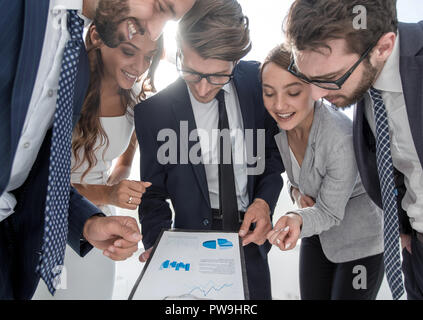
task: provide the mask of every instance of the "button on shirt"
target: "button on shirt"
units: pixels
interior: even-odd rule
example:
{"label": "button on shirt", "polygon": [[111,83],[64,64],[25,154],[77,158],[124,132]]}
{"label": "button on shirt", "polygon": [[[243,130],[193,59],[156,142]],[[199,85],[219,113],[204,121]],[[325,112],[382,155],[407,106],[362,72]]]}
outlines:
{"label": "button on shirt", "polygon": [[[200,140],[202,159],[205,169],[209,193],[211,208],[215,209],[219,209],[219,189],[218,166],[219,161],[218,152],[218,128],[219,116],[218,101],[215,99],[208,103],[201,103],[196,100],[188,88],[189,94]],[[225,92],[225,102],[231,134],[232,154],[238,206],[239,211],[246,211],[248,207],[248,198],[247,185],[248,181],[246,160],[246,150],[243,129],[243,120],[235,87],[231,81],[222,88]]]}
{"label": "button on shirt", "polygon": [[[380,75],[374,85],[374,87],[382,92],[382,97],[384,101],[387,111],[390,135],[390,146],[394,167],[404,175],[404,182],[407,189],[401,204],[409,217],[412,227],[419,232],[423,232],[423,191],[423,170],[416,150],[409,123],[400,74],[400,47],[399,36],[397,38],[394,49],[391,55],[387,61]],[[375,123],[371,99],[368,93],[365,98],[366,104],[365,115],[374,134],[375,132]]]}
{"label": "button on shirt", "polygon": [[[65,45],[70,37],[67,27],[67,10],[72,9],[82,13],[82,8],[83,0],[51,0],[49,6],[49,11],[41,57],[37,75],[27,113],[15,156],[12,167],[9,183],[4,192],[0,198],[0,222],[13,213],[16,205],[16,200],[10,192],[22,186],[25,181],[28,177],[30,171],[35,161],[47,131],[52,126],[56,105],[58,85],[62,59]],[[88,22],[85,17],[84,21]]]}

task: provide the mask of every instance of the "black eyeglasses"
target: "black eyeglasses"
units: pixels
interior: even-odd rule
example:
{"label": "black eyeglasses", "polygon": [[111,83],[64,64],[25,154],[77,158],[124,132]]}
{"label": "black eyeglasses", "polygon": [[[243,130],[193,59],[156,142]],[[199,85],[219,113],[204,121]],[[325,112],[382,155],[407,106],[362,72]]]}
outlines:
{"label": "black eyeglasses", "polygon": [[181,61],[180,57],[180,53],[177,53],[176,60],[176,67],[178,71],[181,76],[186,82],[193,83],[199,83],[204,77],[211,85],[224,85],[228,83],[232,80],[234,76],[233,72],[230,74],[205,74],[193,71],[184,70]]}
{"label": "black eyeglasses", "polygon": [[287,70],[293,75],[297,77],[303,81],[307,83],[312,84],[324,89],[331,90],[337,90],[341,89],[343,84],[344,84],[354,71],[359,65],[368,55],[374,47],[375,45],[373,44],[366,50],[360,58],[342,77],[335,81],[317,80],[312,80],[308,78],[297,70],[295,66],[295,62],[293,58]]}

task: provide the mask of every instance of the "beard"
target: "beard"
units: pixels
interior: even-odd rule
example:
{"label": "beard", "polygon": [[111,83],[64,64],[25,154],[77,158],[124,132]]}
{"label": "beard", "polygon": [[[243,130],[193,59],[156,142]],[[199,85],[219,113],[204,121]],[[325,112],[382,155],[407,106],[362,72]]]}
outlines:
{"label": "beard", "polygon": [[362,99],[367,91],[368,91],[375,81],[378,73],[378,69],[371,64],[368,58],[363,61],[364,71],[361,79],[358,86],[351,95],[347,96],[343,95],[338,96],[340,101],[335,106],[343,110],[347,109],[355,104]]}

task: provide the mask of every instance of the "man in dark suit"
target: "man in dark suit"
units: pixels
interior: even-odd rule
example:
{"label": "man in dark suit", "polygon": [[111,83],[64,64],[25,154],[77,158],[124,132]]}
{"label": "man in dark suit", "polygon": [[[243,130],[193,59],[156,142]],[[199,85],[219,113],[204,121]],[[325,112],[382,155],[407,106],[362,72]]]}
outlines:
{"label": "man in dark suit", "polygon": [[[31,299],[41,275],[48,284],[50,292],[54,293],[60,274],[66,240],[76,252],[83,256],[94,246],[104,251],[104,254],[115,260],[125,259],[135,252],[141,236],[135,219],[128,217],[103,217],[99,209],[78,194],[66,179],[66,161],[70,165],[70,153],[62,150],[70,147],[71,128],[77,122],[89,80],[89,65],[82,39],[83,21],[80,14],[93,19],[98,0],[70,1],[1,1],[0,7],[3,17],[0,23],[2,46],[0,50],[0,122],[0,249],[0,299]],[[149,20],[162,21],[174,17],[179,10],[171,10],[167,7],[158,12],[155,0],[128,0],[127,5],[134,5],[121,11],[141,21],[140,26],[152,33],[159,33],[162,25],[150,24]],[[60,128],[67,127],[66,134],[59,130],[54,134],[51,128],[53,123]],[[61,72],[61,66],[66,66],[73,79]],[[68,95],[63,101],[72,103],[64,104],[56,97]],[[58,111],[58,122],[54,117],[56,106]],[[195,0],[187,0],[183,2],[187,11],[187,3]],[[61,59],[66,54],[69,60]],[[59,90],[59,75],[62,83]]]}
{"label": "man in dark suit", "polygon": [[295,58],[290,71],[311,85],[314,99],[324,98],[342,108],[356,103],[354,118],[354,142],[357,162],[363,184],[373,201],[384,210],[385,222],[385,270],[394,298],[399,298],[402,293],[402,279],[395,270],[400,270],[400,256],[397,244],[401,237],[403,261],[402,267],[405,278],[405,286],[409,299],[423,299],[423,128],[423,22],[406,24],[397,21],[396,0],[378,0],[356,1],[320,0],[312,2],[305,0],[296,0],[291,8],[287,25],[287,32],[295,53]]}
{"label": "man in dark suit", "polygon": [[[174,228],[201,230],[227,230],[238,232],[243,239],[250,299],[271,299],[270,277],[267,256],[270,246],[266,239],[266,234],[271,228],[271,218],[283,183],[281,177],[283,166],[273,138],[278,131],[276,124],[267,114],[263,105],[258,73],[259,63],[238,61],[251,49],[248,26],[248,21],[236,0],[198,0],[192,9],[179,23],[177,67],[182,77],[165,89],[135,108],[135,124],[141,152],[141,177],[151,182],[152,186],[144,195],[139,211],[146,251],[140,258],[141,262],[146,260],[161,230],[172,227],[172,212],[166,199],[171,199],[175,214]],[[213,140],[213,133],[225,132],[231,132],[225,137]],[[256,156],[256,163],[244,159],[244,154]]]}

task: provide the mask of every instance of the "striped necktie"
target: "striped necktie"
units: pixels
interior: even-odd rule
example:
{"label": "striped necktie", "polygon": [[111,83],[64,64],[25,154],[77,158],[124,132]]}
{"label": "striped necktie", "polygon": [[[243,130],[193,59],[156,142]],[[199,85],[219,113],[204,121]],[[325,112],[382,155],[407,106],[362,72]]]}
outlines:
{"label": "striped necktie", "polygon": [[401,268],[401,263],[399,237],[399,227],[397,210],[397,191],[395,187],[394,176],[394,168],[390,148],[390,142],[388,118],[384,102],[380,91],[374,88],[370,88],[370,95],[373,102],[376,127],[376,153],[378,173],[380,182],[384,215],[384,262],[386,275],[392,294],[394,300],[398,299],[403,295],[404,291]]}

